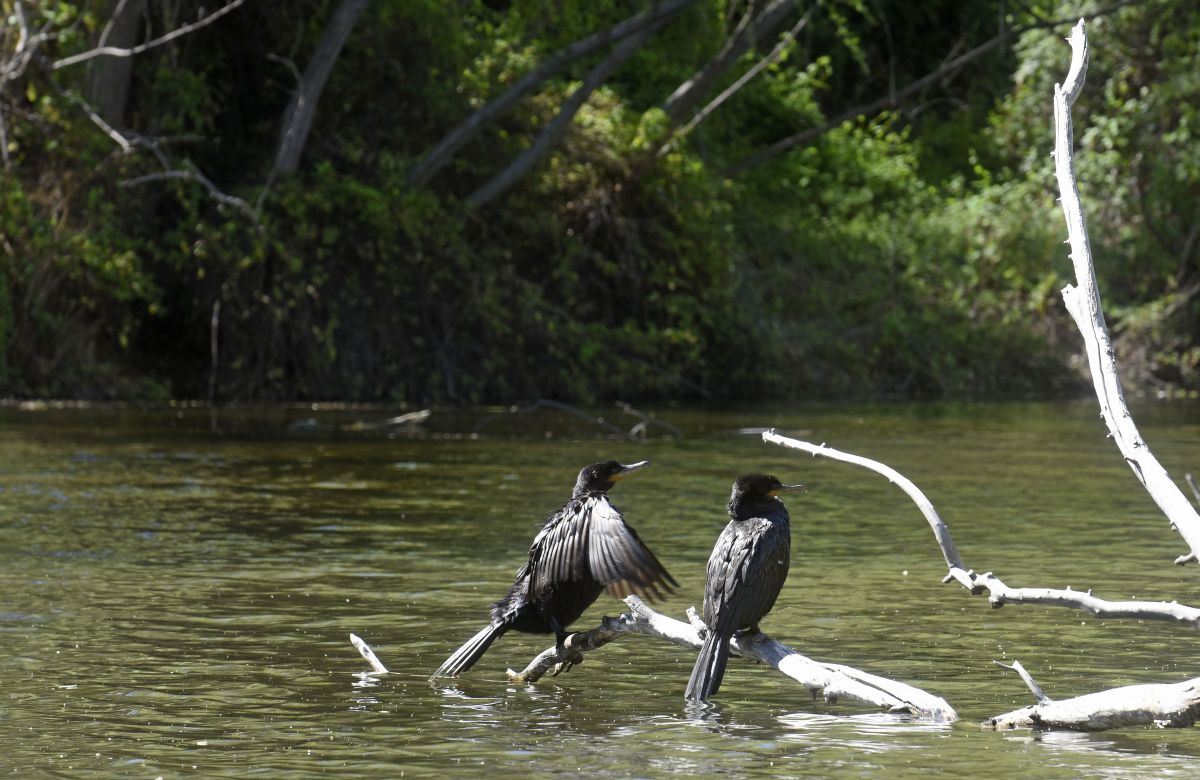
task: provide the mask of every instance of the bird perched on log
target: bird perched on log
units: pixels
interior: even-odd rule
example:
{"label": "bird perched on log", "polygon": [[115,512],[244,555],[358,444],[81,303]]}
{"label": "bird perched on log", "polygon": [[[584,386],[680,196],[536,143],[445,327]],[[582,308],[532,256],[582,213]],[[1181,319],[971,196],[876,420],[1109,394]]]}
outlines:
{"label": "bird perched on log", "polygon": [[579,473],[571,498],[560,508],[549,514],[509,592],[491,607],[491,622],[452,654],[436,671],[433,676],[455,676],[470,669],[497,638],[510,630],[532,633],[553,633],[560,652],[568,635],[567,628],[606,590],[617,599],[633,594],[656,600],[678,585],[606,496],[616,482],[650,465],[649,460],[626,465],[613,460],[585,466]]}
{"label": "bird perched on log", "polygon": [[748,474],[734,480],[728,511],[731,519],[717,540],[708,562],[704,606],[704,622],[708,630],[686,688],[685,698],[695,700],[706,700],[718,692],[730,651],[729,641],[737,632],[758,632],[758,623],[772,608],[787,576],[790,564],[790,524],[787,509],[778,496],[783,492],[804,490],[804,485],[783,485],[774,475]]}

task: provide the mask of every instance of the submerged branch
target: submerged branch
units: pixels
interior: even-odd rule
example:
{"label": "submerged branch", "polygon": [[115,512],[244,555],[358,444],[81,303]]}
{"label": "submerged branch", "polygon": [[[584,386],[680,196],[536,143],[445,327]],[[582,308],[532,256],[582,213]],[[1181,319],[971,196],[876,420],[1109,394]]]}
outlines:
{"label": "submerged branch", "polygon": [[1000,667],[1016,671],[1033,694],[1036,700],[1040,703],[1047,703],[1053,701],[1045,693],[1019,661],[1015,661],[1011,666],[997,661],[992,662]]}
{"label": "submerged branch", "polygon": [[382,674],[390,672],[382,662],[381,662],[371,648],[367,645],[365,641],[353,633],[349,635],[352,644],[359,652],[366,661],[371,665],[374,672]]}

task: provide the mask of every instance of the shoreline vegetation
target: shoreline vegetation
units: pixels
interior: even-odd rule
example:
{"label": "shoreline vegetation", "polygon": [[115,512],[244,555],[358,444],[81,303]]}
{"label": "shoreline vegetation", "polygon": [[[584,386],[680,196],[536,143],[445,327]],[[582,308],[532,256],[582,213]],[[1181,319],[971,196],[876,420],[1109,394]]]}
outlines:
{"label": "shoreline vegetation", "polygon": [[[1053,176],[1053,128],[1045,97],[1060,74],[1067,30],[1082,13],[1095,48],[1105,50],[1076,106],[1081,181],[1099,280],[1126,383],[1150,397],[1195,397],[1200,390],[1200,88],[1200,22],[1187,6],[1162,0],[1110,4],[885,3],[708,0],[582,1],[299,0],[176,4],[175,14],[146,0],[0,3],[0,397],[162,404],[184,397],[215,404],[329,401],[415,408],[549,398],[597,409],[613,402],[1084,398],[1087,372],[1058,292],[1070,276]],[[137,52],[130,56],[91,55],[98,47]]]}

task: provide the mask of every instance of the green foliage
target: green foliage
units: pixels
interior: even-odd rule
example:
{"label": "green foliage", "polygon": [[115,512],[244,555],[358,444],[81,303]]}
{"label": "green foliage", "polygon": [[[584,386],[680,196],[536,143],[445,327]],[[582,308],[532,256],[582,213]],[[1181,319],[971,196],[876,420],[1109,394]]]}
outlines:
{"label": "green foliage", "polygon": [[[406,173],[443,134],[563,46],[645,9],[636,0],[515,0],[509,3],[390,0],[370,4],[327,85],[299,175],[263,190],[293,76],[284,57],[303,68],[337,3],[331,0],[248,4],[215,25],[136,57],[127,124],[155,138],[171,166],[203,171],[222,191],[262,205],[256,223],[190,179],[121,184],[162,167],[153,153],[120,154],[77,106],[87,67],[35,70],[3,89],[11,174],[0,183],[0,392],[156,398],[207,394],[214,312],[218,314],[218,397],[481,402],[540,396],[575,399],[1025,395],[1069,390],[1058,289],[1069,273],[1048,153],[1050,95],[1069,58],[1058,31],[1039,30],[929,89],[904,110],[858,119],[729,180],[722,171],[776,141],[938,68],[955,45],[976,45],[996,32],[997,3],[826,2],[794,46],[661,158],[656,153],[673,131],[662,101],[714,55],[749,4],[697,1],[594,92],[550,157],[499,200],[476,212],[461,202],[533,141],[604,52],[575,61],[479,134],[425,188],[408,186]],[[1077,111],[1080,174],[1102,278],[1127,354],[1141,354],[1155,377],[1189,386],[1200,381],[1200,253],[1199,25],[1183,7],[1163,1],[1132,5],[1094,22],[1092,72]],[[92,44],[105,19],[101,3],[31,3],[30,17],[56,31],[48,57],[77,52]],[[200,2],[167,9],[149,4],[154,30],[197,16]],[[716,86],[728,86],[775,44],[766,36]],[[1005,20],[1009,26],[1066,12],[1041,1]],[[15,40],[10,26],[0,30],[6,53]]]}

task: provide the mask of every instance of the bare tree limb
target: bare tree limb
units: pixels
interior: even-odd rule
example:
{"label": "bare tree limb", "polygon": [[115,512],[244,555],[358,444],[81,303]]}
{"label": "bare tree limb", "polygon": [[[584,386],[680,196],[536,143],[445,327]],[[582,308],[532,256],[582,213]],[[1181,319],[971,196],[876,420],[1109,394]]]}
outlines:
{"label": "bare tree limb", "polygon": [[244,4],[245,0],[231,0],[226,5],[192,23],[183,26],[161,36],[134,47],[128,48],[100,46],[72,56],[56,60],[50,64],[52,69],[56,70],[73,65],[101,56],[130,57],[169,42],[208,25]]}
{"label": "bare tree limb", "polygon": [[[910,96],[941,79],[949,76],[971,62],[997,48],[1011,38],[1032,30],[1057,27],[1073,22],[1075,17],[1034,23],[1014,28],[1006,28],[994,37],[959,56],[945,62],[935,70],[901,88],[873,101],[844,110],[822,124],[809,128],[777,141],[761,150],[727,167],[723,172],[724,177],[732,178],[783,152],[812,141],[844,123],[860,116],[872,115],[883,109],[896,106]],[[1104,16],[1126,6],[1139,4],[1145,0],[1125,0],[1084,15],[1089,19]]]}
{"label": "bare tree limb", "polygon": [[220,190],[211,180],[198,170],[188,170],[172,169],[141,176],[119,182],[119,186],[130,188],[158,181],[173,180],[193,181],[202,185],[212,199],[223,205],[229,206],[237,210],[247,217],[260,232],[262,227],[254,210],[246,201],[238,197],[227,194]]}
{"label": "bare tree limb", "polygon": [[735,29],[726,40],[720,51],[698,71],[677,87],[664,102],[663,109],[672,123],[678,125],[696,108],[717,82],[740,57],[752,48],[758,39],[773,36],[786,20],[797,8],[797,0],[771,0],[756,14],[753,4],[749,5]]}
{"label": "bare tree limb", "polygon": [[129,152],[133,149],[134,143],[122,133],[114,128],[85,100],[72,94],[60,92],[60,94],[76,103],[89,119],[96,126],[125,152]]}
{"label": "bare tree limb", "polygon": [[725,101],[748,83],[764,69],[777,60],[807,24],[818,7],[814,4],[802,17],[792,29],[787,32],[770,52],[696,114],[682,127],[671,135],[669,140],[658,149],[656,156],[661,157],[667,154],[689,133],[701,122],[720,107]]}
{"label": "bare tree limb", "polygon": [[836,460],[854,464],[883,475],[906,492],[918,506],[931,527],[948,567],[944,582],[955,581],[975,595],[988,591],[990,604],[996,608],[1009,604],[1038,604],[1068,607],[1088,612],[1098,617],[1118,619],[1150,619],[1178,622],[1200,630],[1200,609],[1171,602],[1109,601],[1093,596],[1091,591],[1062,590],[1043,588],[1010,588],[991,572],[977,575],[962,562],[948,529],[929,500],[915,484],[888,466],[866,458],[841,452],[825,445],[817,445],[782,436],[769,429],[762,434],[764,441]]}
{"label": "bare tree limb", "polygon": [[998,608],[1006,604],[1037,604],[1067,607],[1087,612],[1099,618],[1118,619],[1152,619],[1179,623],[1200,631],[1200,609],[1175,602],[1109,601],[1093,596],[1091,590],[1079,591],[1070,589],[1028,588],[1011,588],[990,572],[974,576],[975,587],[987,589],[991,606]]}
{"label": "bare tree limb", "polygon": [[535,68],[456,126],[408,172],[407,181],[410,186],[422,185],[433,178],[452,158],[454,153],[499,115],[513,106],[523,97],[572,62],[636,33],[649,26],[680,12],[696,0],[661,0],[650,8],[607,29],[593,34],[577,41],[544,60]]}
{"label": "bare tree limb", "polygon": [[860,456],[841,452],[823,444],[815,445],[776,434],[773,429],[763,432],[762,437],[764,442],[807,452],[811,454],[857,465],[880,474],[899,487],[915,502],[933,531],[946,563],[951,572],[962,572],[966,577],[955,576],[967,589],[973,590],[974,586],[959,555],[946,523],[942,520],[932,503],[913,482],[889,466]]}
{"label": "bare tree limb", "polygon": [[616,69],[636,53],[651,35],[667,23],[670,18],[664,18],[630,35],[617,44],[609,54],[588,73],[581,84],[562,105],[558,113],[546,126],[530,146],[520,154],[502,171],[479,188],[466,199],[468,207],[474,209],[487,204],[515,184],[547,156],[570,126],[576,114],[595,90],[605,82]]}
{"label": "bare tree limb", "polygon": [[1054,104],[1055,124],[1055,169],[1077,283],[1061,290],[1066,306],[1082,335],[1101,414],[1120,452],[1146,490],[1190,548],[1188,552],[1174,560],[1178,564],[1200,561],[1200,515],[1152,453],[1140,434],[1127,407],[1117,369],[1115,355],[1103,313],[1093,264],[1089,239],[1074,172],[1071,106],[1081,90],[1086,73],[1089,54],[1083,19],[1073,29],[1069,40],[1073,55],[1065,84],[1055,86]]}
{"label": "bare tree limb", "polygon": [[382,674],[390,672],[379,659],[366,642],[356,635],[351,632],[350,637],[351,642],[360,653],[365,660],[371,665],[374,672]]}
{"label": "bare tree limb", "polygon": [[[767,664],[827,701],[850,700],[892,712],[908,712],[919,717],[940,721],[954,721],[958,715],[945,700],[909,685],[880,677],[846,666],[813,661],[764,634],[756,633],[733,638],[731,642],[734,653],[746,659]],[[605,618],[597,628],[573,634],[568,639],[562,652],[552,646],[537,656],[520,673],[509,670],[510,680],[521,683],[533,683],[548,673],[555,673],[565,665],[578,662],[581,654],[598,648],[624,635],[639,634],[659,638],[688,649],[698,650],[702,642],[697,629],[692,625],[658,613],[635,596],[624,599],[630,611],[615,618]]]}

